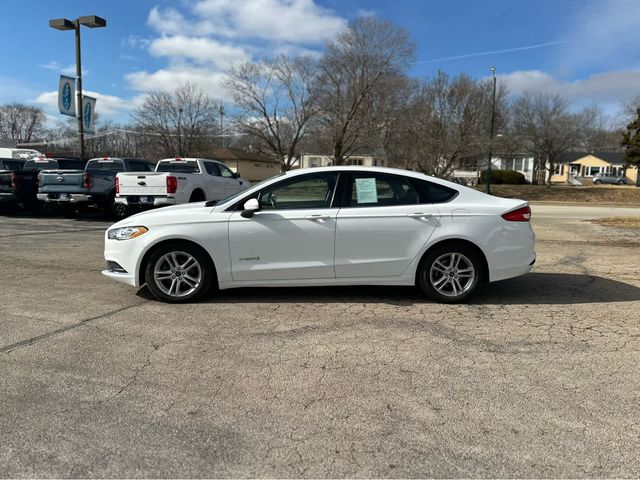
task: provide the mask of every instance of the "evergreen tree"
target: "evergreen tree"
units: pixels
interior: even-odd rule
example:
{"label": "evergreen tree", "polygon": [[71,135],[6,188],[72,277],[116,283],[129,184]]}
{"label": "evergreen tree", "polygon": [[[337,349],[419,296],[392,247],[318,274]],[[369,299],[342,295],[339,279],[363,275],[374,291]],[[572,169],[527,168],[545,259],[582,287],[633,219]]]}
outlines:
{"label": "evergreen tree", "polygon": [[627,125],[626,130],[623,134],[623,138],[621,145],[624,149],[624,162],[631,165],[640,165],[640,108],[637,108],[635,119]]}

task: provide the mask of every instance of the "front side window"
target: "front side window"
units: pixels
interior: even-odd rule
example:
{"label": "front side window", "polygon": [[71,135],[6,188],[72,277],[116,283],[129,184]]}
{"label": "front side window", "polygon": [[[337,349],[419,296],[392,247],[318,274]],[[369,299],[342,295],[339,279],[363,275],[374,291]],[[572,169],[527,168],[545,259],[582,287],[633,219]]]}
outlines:
{"label": "front side window", "polygon": [[388,206],[409,205],[419,203],[419,195],[417,190],[407,178],[402,176],[381,174],[357,173],[351,176],[351,192],[350,207]]}
{"label": "front side window", "polygon": [[220,172],[222,177],[229,178],[233,178],[234,176],[233,172],[230,169],[223,165],[218,165]]}
{"label": "front side window", "polygon": [[220,176],[220,173],[218,165],[212,162],[204,162],[204,166],[207,173],[213,176]]}
{"label": "front side window", "polygon": [[330,208],[338,177],[337,173],[329,172],[321,174],[307,175],[303,177],[284,181],[266,188],[259,193],[258,198],[261,209],[269,210],[296,209],[307,209]]}

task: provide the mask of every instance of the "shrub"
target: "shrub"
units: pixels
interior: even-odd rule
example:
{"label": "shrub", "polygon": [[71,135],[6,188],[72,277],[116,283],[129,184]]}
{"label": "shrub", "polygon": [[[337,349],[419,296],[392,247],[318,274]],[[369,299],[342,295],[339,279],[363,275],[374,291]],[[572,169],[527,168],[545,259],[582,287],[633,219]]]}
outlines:
{"label": "shrub", "polygon": [[[521,173],[513,170],[506,170],[492,169],[491,174],[491,184],[526,184],[525,176]],[[487,175],[487,170],[482,170],[480,177],[480,183],[486,183]]]}

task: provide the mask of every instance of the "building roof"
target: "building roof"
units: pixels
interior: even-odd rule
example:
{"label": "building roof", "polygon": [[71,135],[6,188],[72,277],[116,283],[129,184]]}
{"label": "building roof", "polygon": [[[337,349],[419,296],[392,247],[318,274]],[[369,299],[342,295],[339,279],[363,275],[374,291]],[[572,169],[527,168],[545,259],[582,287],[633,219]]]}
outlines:
{"label": "building roof", "polygon": [[571,163],[588,156],[593,156],[601,160],[610,164],[621,165],[623,164],[623,152],[589,152],[583,151],[581,152],[566,152],[560,155],[557,159],[558,163]]}
{"label": "building roof", "polygon": [[244,151],[244,150],[233,148],[216,148],[211,151],[212,158],[225,162],[230,161],[247,161],[273,163],[280,163],[277,159],[255,152]]}

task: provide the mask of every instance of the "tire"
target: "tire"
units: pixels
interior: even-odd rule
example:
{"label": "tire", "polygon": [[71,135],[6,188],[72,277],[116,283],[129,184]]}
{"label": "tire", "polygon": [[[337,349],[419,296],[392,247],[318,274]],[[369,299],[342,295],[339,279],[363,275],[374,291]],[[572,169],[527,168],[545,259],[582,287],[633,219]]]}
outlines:
{"label": "tire", "polygon": [[443,245],[432,250],[423,258],[418,271],[418,283],[423,292],[430,298],[441,303],[458,303],[463,301],[473,294],[484,277],[484,263],[478,253],[473,249],[466,245],[458,243],[451,243]]}
{"label": "tire", "polygon": [[189,203],[201,202],[206,200],[204,193],[200,190],[194,190],[191,195],[189,201]]}
{"label": "tire", "polygon": [[596,180],[593,182],[595,185],[599,185],[602,184],[602,181],[600,180]]}
{"label": "tire", "polygon": [[163,244],[151,252],[145,267],[145,278],[149,289],[157,299],[170,303],[182,303],[196,301],[200,299],[209,292],[216,283],[216,272],[211,260],[206,252],[191,244],[179,241]]}
{"label": "tire", "polygon": [[615,183],[618,185],[624,185],[625,183],[624,181],[620,180]]}
{"label": "tire", "polygon": [[110,195],[107,205],[107,209],[110,216],[114,219],[118,220],[124,218],[129,214],[127,205],[122,204],[115,201],[115,195]]}

